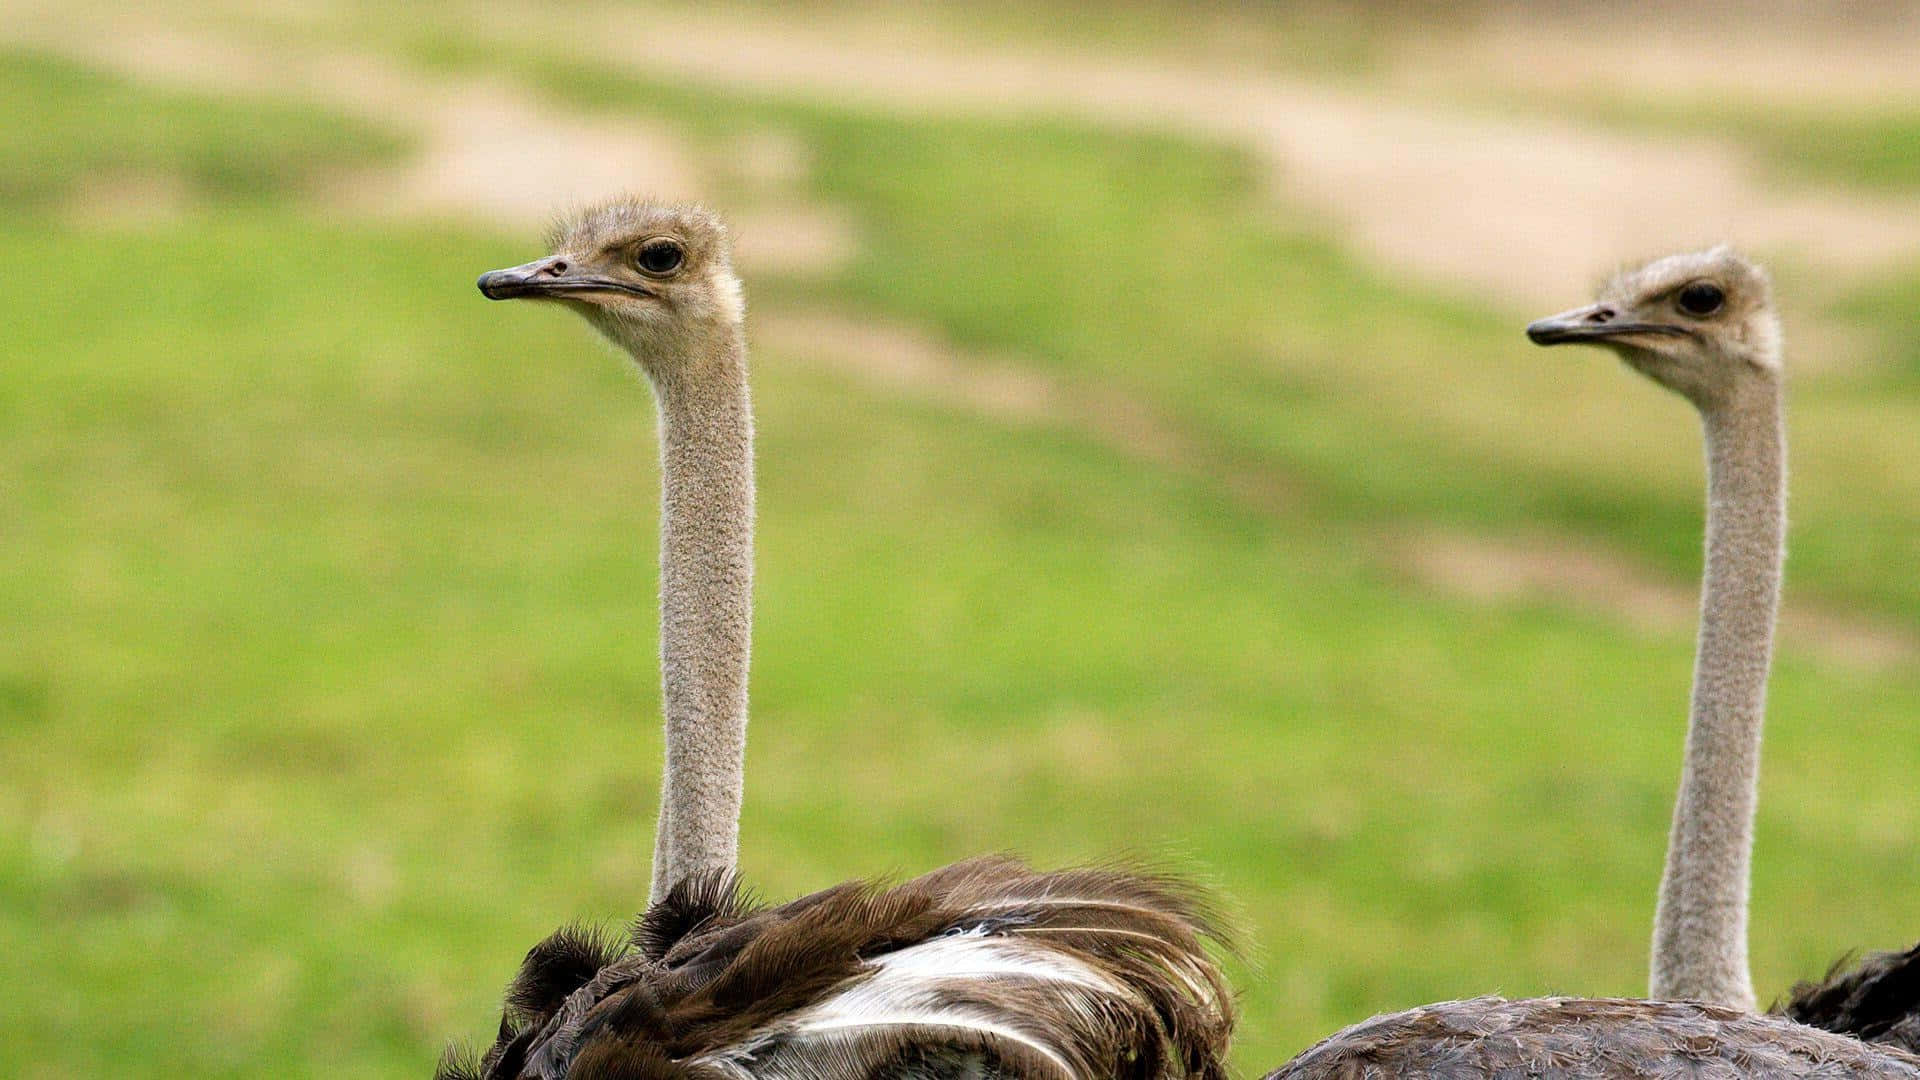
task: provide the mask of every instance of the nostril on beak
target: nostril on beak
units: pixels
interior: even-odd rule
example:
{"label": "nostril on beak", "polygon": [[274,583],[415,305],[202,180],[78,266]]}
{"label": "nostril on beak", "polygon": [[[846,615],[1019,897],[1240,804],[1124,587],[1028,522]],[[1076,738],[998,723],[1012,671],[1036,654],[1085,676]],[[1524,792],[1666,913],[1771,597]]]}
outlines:
{"label": "nostril on beak", "polygon": [[1616,313],[1610,308],[1600,308],[1589,314],[1586,321],[1592,324],[1604,324],[1613,320]]}
{"label": "nostril on beak", "polygon": [[563,260],[555,260],[547,265],[544,269],[544,272],[553,276],[558,276],[564,274],[568,268],[568,264]]}

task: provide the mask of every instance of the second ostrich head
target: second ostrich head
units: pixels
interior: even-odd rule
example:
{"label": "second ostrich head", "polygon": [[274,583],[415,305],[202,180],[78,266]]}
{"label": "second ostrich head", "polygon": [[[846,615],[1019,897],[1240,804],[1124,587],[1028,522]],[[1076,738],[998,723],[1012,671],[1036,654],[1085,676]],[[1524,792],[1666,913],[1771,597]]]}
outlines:
{"label": "second ostrich head", "polygon": [[1535,344],[1590,343],[1612,347],[1628,365],[1707,410],[1727,401],[1741,381],[1755,377],[1778,379],[1781,367],[1781,331],[1766,271],[1724,246],[1705,251],[1671,255],[1618,275],[1602,287],[1594,303],[1533,322],[1526,331]]}
{"label": "second ostrich head", "polygon": [[666,754],[651,896],[658,901],[673,884],[693,874],[731,871],[735,864],[743,778],[753,570],[753,421],[748,390],[741,287],[732,269],[727,229],[715,215],[696,206],[618,199],[565,219],[550,233],[548,256],[479,277],[479,290],[490,299],[528,298],[563,303],[632,355],[655,389],[661,423],[660,640]]}

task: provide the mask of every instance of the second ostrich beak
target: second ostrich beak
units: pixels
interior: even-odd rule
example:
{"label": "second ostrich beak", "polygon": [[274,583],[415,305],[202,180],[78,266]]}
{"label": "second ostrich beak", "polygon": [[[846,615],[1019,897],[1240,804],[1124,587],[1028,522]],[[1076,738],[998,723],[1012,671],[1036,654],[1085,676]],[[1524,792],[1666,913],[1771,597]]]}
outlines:
{"label": "second ostrich beak", "polygon": [[1610,303],[1595,303],[1532,322],[1526,331],[1530,341],[1540,345],[1601,341],[1636,334],[1655,334],[1686,337],[1692,332],[1683,327],[1665,323],[1622,321],[1618,307]]}

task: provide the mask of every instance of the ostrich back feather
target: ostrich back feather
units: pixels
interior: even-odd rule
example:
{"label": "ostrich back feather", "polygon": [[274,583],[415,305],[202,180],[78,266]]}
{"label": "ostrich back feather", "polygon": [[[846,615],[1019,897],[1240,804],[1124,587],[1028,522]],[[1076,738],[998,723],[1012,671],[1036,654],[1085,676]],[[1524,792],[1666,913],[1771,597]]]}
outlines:
{"label": "ostrich back feather", "polygon": [[1906,950],[1872,954],[1850,970],[1842,970],[1845,961],[1836,964],[1820,982],[1802,982],[1794,987],[1782,1014],[1801,1023],[1920,1053],[1920,944]]}
{"label": "ostrich back feather", "polygon": [[1730,1080],[1759,1077],[1781,1080],[1809,1077],[1920,1080],[1920,1057],[1792,1022],[1701,1003],[1620,999],[1545,998],[1510,1001],[1491,997],[1441,1003],[1377,1017],[1335,1033],[1267,1076],[1266,1080],[1397,1078],[1404,1080],[1485,1080],[1490,1077],[1551,1078],[1558,1080]]}
{"label": "ostrich back feather", "polygon": [[1037,873],[1010,859],[990,857],[963,862],[894,886],[856,881],[770,908],[751,903],[731,881],[709,875],[684,882],[638,920],[623,950],[569,927],[533,949],[510,989],[498,1039],[480,1063],[443,1062],[441,1080],[530,1078],[590,1080],[849,1080],[964,1077],[1046,1080],[1221,1080],[1234,1016],[1231,995],[1206,946],[1221,939],[1219,921],[1195,889],[1167,876],[1103,867]]}

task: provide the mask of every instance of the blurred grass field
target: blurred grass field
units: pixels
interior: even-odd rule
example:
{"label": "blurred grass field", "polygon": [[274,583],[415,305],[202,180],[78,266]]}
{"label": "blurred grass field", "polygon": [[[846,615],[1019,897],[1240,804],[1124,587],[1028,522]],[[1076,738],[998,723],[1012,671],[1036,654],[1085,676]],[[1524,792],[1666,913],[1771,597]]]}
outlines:
{"label": "blurred grass field", "polygon": [[[1078,400],[1127,401],[1185,449],[1169,457],[1066,410],[995,410],[812,361],[771,333],[753,359],[760,426],[760,556],[744,871],[770,897],[1003,848],[1049,863],[1140,852],[1204,874],[1245,916],[1240,1068],[1248,1074],[1371,1012],[1480,992],[1638,994],[1684,719],[1692,630],[1546,590],[1493,601],[1412,568],[1407,552],[1435,534],[1495,545],[1569,541],[1683,596],[1697,573],[1701,474],[1694,417],[1602,356],[1530,351],[1518,329],[1534,311],[1374,263],[1270,189],[1245,149],[1172,131],[1128,131],[1066,116],[928,114],[634,74],[533,38],[505,48],[456,3],[389,17],[351,4],[309,16],[299,36],[435,77],[504,79],[582,116],[669,129],[706,162],[767,130],[804,148],[805,166],[778,197],[834,208],[856,239],[835,263],[748,273],[754,326],[805,315],[912,329],[966,371],[1017,368]],[[452,214],[382,214],[336,199],[338,180],[406,162],[417,133],[285,93],[219,93],[126,74],[44,44],[0,50],[0,266],[0,776],[0,1075],[425,1076],[443,1040],[487,1033],[502,985],[529,944],[566,918],[626,919],[644,896],[658,765],[653,411],[643,384],[564,313],[482,304],[473,276],[534,254],[536,234]],[[1793,340],[1844,354],[1795,368],[1792,608],[1883,643],[1878,653],[1790,632],[1775,677],[1756,860],[1752,951],[1763,996],[1819,971],[1842,950],[1915,938],[1920,604],[1920,258],[1844,282],[1790,252],[1775,261]],[[1920,197],[1920,139],[1906,111],[1816,103],[1786,118],[1743,101],[1662,107],[1574,96],[1525,106],[1654,137],[1709,129],[1788,182]],[[1273,61],[1302,79],[1382,81],[1369,38],[1321,14],[1283,25],[1330,44]],[[1143,6],[1115,39],[1125,55],[1186,56],[1164,10]],[[288,26],[207,3],[177,27],[290,40]],[[979,38],[1056,44],[1071,19],[1007,17]],[[1793,123],[1884,132],[1859,158],[1790,133]],[[722,210],[765,201],[749,171],[713,168]],[[931,36],[967,16],[921,11]]]}

